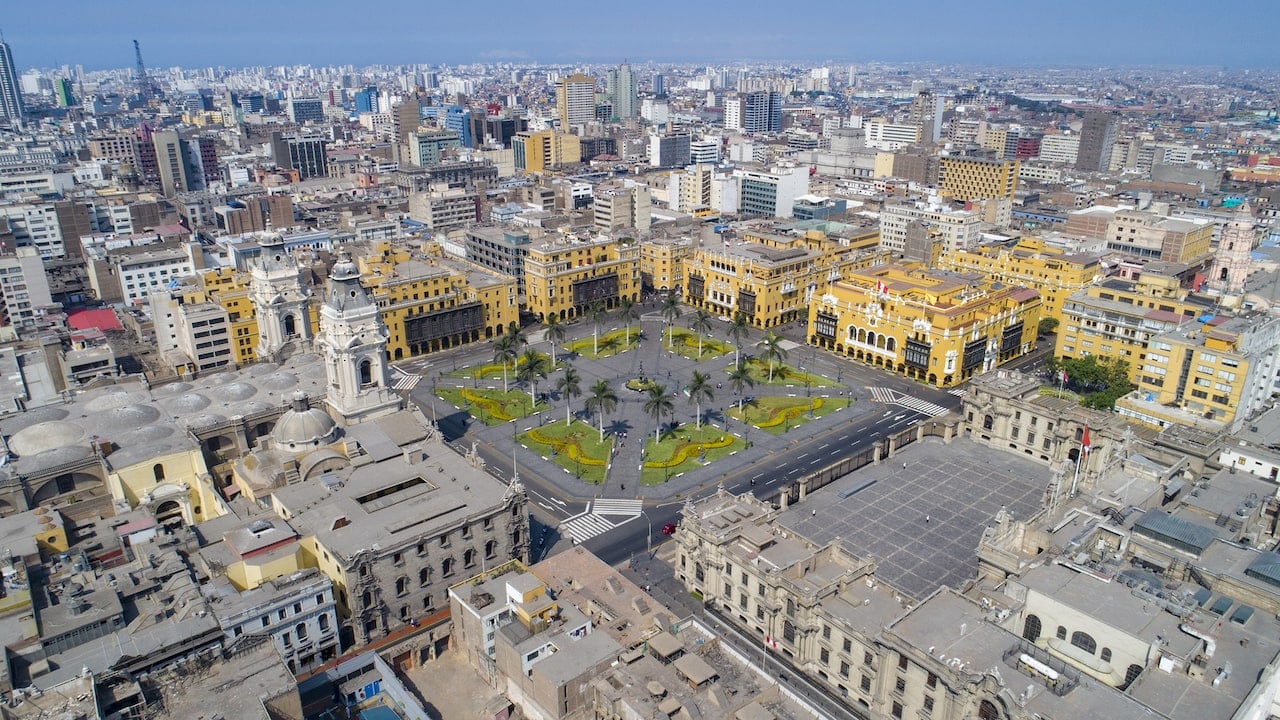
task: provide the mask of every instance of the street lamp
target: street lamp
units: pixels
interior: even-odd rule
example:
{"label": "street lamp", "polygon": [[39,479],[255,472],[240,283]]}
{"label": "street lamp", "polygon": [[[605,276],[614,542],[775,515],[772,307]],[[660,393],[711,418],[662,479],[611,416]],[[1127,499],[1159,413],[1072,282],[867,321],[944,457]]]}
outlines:
{"label": "street lamp", "polygon": [[652,556],[652,526],[651,521],[645,510],[641,507],[640,512],[645,518],[647,526],[646,545],[646,551],[647,555],[651,560]]}

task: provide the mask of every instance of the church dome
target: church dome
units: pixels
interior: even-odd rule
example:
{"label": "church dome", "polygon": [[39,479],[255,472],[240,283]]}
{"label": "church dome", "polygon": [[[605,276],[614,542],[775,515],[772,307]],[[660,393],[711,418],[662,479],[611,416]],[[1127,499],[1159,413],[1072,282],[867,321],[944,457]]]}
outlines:
{"label": "church dome", "polygon": [[278,448],[285,451],[298,452],[313,449],[336,439],[338,428],[333,419],[321,409],[309,407],[307,396],[300,392],[293,396],[291,409],[281,415],[272,432],[272,438]]}

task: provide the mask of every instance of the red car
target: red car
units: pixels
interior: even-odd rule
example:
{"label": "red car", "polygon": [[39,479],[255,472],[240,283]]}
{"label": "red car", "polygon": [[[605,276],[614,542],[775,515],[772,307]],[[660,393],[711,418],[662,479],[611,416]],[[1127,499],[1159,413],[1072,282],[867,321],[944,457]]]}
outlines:
{"label": "red car", "polygon": [[667,523],[662,527],[661,531],[663,535],[671,535],[676,532],[677,526],[673,523]]}

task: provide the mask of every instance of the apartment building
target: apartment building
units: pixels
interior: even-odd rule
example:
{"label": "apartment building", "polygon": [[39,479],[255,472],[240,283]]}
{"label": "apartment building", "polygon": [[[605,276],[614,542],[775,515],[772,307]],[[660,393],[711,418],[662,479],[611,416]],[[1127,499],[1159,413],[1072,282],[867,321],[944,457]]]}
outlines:
{"label": "apartment building", "polygon": [[1020,164],[1018,160],[991,160],[980,158],[945,156],[939,159],[939,192],[942,196],[964,201],[991,198],[1006,198],[1012,200],[1017,190]]}
{"label": "apartment building", "polygon": [[563,319],[579,318],[588,306],[599,301],[612,309],[622,297],[638,301],[641,286],[640,271],[640,242],[627,238],[620,240],[597,236],[590,238],[574,237],[536,242],[530,245],[525,260],[526,309],[540,320],[554,314]]}
{"label": "apartment building", "polygon": [[981,216],[975,212],[951,209],[939,202],[907,204],[886,204],[881,211],[880,226],[880,247],[900,256],[905,253],[913,228],[922,227],[928,232],[934,234],[941,242],[945,252],[958,252],[977,246],[981,237]]}
{"label": "apartment building", "polygon": [[648,233],[651,225],[651,196],[647,186],[633,183],[597,186],[593,190],[592,208],[595,230],[603,235],[616,231],[632,230],[643,235]]}
{"label": "apartment building", "polygon": [[1058,248],[1047,245],[1043,239],[1034,237],[1021,237],[1012,245],[1003,243],[979,245],[968,249],[942,252],[937,264],[938,269],[961,273],[981,273],[991,279],[1012,285],[1035,288],[1040,292],[1043,303],[1042,316],[1061,319],[1063,306],[1067,298],[1101,280],[1103,271],[1099,257],[1068,253]]}

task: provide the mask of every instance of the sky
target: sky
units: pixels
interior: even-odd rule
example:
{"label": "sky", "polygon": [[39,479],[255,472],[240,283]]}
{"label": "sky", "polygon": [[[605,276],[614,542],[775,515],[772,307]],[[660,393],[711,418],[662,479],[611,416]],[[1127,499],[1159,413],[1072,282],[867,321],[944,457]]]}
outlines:
{"label": "sky", "polygon": [[1280,3],[1275,0],[1056,0],[955,0],[810,0],[805,3],[751,0],[649,0],[618,2],[595,0],[489,0],[482,2],[383,0],[368,3],[325,0],[207,0],[202,2],[141,0],[5,0],[0,27],[19,68],[83,64],[87,70],[133,67],[132,39],[140,40],[147,67],[285,65],[451,64],[502,60],[550,63],[638,62],[711,63],[745,60],[850,63],[881,61],[1017,65],[1183,65],[1270,68],[1280,67],[1280,53],[1267,35],[1280,27]]}

